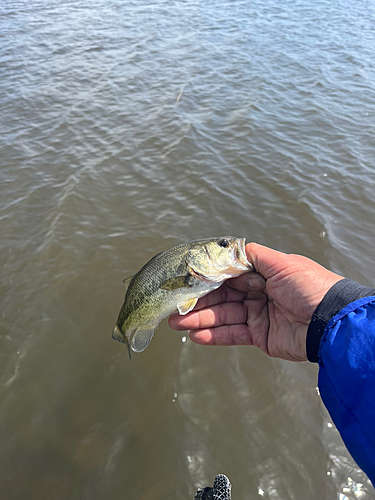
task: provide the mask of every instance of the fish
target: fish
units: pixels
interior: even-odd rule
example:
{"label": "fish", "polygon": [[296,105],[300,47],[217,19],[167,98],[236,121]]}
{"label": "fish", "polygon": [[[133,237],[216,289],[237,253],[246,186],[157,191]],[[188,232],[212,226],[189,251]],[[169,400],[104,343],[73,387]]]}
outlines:
{"label": "fish", "polygon": [[149,345],[160,322],[174,312],[178,311],[180,315],[185,315],[194,308],[199,298],[220,287],[225,280],[254,270],[253,266],[247,259],[245,249],[245,238],[240,238],[228,236],[186,242],[156,255],[143,266],[135,275],[125,279],[125,298],[111,337],[118,342],[127,344],[130,359],[132,351],[138,353],[143,352]]}

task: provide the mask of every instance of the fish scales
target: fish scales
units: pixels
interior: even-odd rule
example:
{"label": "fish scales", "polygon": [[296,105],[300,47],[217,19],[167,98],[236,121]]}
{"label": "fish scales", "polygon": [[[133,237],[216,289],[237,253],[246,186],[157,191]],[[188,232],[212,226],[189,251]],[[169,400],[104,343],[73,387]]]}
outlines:
{"label": "fish scales", "polygon": [[[171,252],[162,252],[154,257],[137,272],[133,277],[127,290],[126,294],[132,297],[132,301],[124,302],[124,307],[120,312],[119,322],[123,323],[127,319],[133,319],[137,311],[143,307],[149,306],[154,308],[168,300],[168,295],[165,290],[160,290],[160,285],[172,277],[186,274],[187,270],[187,266],[184,260],[186,252],[183,253],[182,257],[173,259],[173,255],[165,255]],[[151,297],[154,299],[152,304],[147,300]],[[169,300],[175,301],[172,295]],[[147,268],[148,273],[142,272]],[[184,246],[189,248],[189,244]]]}
{"label": "fish scales", "polygon": [[247,260],[244,247],[245,238],[227,237],[213,238],[188,242],[156,255],[148,262],[132,277],[125,280],[127,287],[124,301],[112,337],[116,340],[127,344],[130,356],[131,351],[142,352],[149,344],[160,321],[176,310],[181,314],[185,314],[193,309],[198,299],[220,286],[228,278],[253,270],[252,266]]}

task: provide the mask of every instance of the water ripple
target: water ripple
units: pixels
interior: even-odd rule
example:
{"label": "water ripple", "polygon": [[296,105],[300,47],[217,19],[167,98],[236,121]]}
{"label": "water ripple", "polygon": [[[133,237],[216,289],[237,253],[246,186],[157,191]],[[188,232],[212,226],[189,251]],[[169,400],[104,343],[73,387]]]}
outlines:
{"label": "water ripple", "polygon": [[238,234],[285,251],[305,254],[338,272],[367,284],[374,284],[373,259],[375,88],[375,10],[373,2],[285,1],[173,1],[70,0],[66,2],[35,0],[31,2],[5,0],[0,7],[1,198],[0,203],[2,278],[2,417],[3,469],[0,483],[8,498],[64,498],[104,498],[157,499],[193,498],[195,487],[209,484],[220,469],[230,476],[238,499],[259,495],[270,498],[370,498],[373,490],[346,452],[314,392],[316,373],[312,367],[273,362],[248,349],[210,351],[181,340],[164,325],[148,350],[129,365],[109,335],[123,298],[122,278],[133,273],[154,254],[183,241],[209,235]]}

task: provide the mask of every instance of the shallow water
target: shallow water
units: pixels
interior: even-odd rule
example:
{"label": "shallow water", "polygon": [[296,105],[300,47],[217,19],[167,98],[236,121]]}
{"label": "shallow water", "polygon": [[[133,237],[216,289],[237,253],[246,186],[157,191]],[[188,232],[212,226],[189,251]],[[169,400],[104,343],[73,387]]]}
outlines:
{"label": "shallow water", "polygon": [[129,361],[125,347],[111,340],[111,331],[123,299],[123,280],[158,252],[185,241],[207,236],[233,234],[288,252],[304,254],[335,271],[368,285],[374,285],[375,85],[375,5],[373,1],[232,1],[193,1],[123,2],[119,0],[3,1],[0,7],[1,198],[0,203],[2,281],[0,410],[0,496],[9,499],[64,499],[191,500],[197,487],[211,484],[216,473],[225,473],[232,481],[234,499],[374,499],[374,490],[348,454],[316,392],[317,366],[272,360],[251,347],[211,348],[195,345],[163,322],[148,350]]}

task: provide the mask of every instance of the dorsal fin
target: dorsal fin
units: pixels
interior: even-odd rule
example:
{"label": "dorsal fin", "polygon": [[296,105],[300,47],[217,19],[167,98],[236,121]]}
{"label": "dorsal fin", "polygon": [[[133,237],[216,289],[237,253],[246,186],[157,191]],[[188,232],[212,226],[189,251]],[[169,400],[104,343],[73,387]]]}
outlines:
{"label": "dorsal fin", "polygon": [[123,282],[125,285],[125,292],[126,292],[133,277],[134,276],[132,276],[125,278],[123,281]]}

